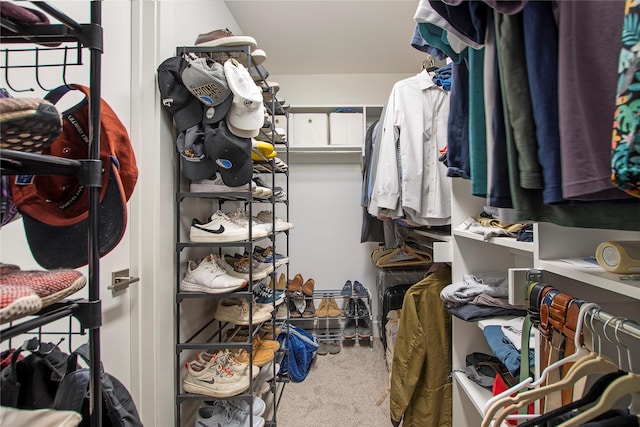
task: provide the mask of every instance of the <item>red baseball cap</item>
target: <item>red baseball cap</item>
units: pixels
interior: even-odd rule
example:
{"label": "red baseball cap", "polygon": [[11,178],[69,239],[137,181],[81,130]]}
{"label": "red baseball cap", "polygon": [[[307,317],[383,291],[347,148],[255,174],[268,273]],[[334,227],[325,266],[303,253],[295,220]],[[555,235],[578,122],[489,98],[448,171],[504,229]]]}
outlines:
{"label": "red baseball cap", "polygon": [[[43,268],[77,268],[87,264],[88,204],[88,190],[76,176],[46,175],[17,175],[11,182],[11,196],[22,215],[27,239],[34,258]],[[109,105],[101,99],[100,158],[102,165],[102,186],[100,192],[98,235],[100,257],[107,254],[119,243],[125,231],[127,220],[126,203],[133,191],[137,180],[138,171],[134,152],[126,129]],[[61,86],[47,94],[46,99],[55,104],[66,94],[74,90],[81,91],[84,95],[82,101],[62,113],[63,128],[59,137],[41,153],[69,159],[88,159],[90,138],[89,88],[76,84]]]}

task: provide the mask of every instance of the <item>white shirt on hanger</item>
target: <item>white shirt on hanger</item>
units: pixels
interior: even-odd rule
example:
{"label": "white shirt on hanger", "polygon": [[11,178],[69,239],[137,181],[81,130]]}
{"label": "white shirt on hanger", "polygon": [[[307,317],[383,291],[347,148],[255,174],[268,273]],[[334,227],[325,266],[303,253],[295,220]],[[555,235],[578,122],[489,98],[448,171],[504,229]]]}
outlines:
{"label": "white shirt on hanger", "polygon": [[368,212],[372,215],[378,217],[401,218],[405,216],[417,224],[438,226],[450,223],[450,210],[451,180],[446,176],[447,168],[438,160],[440,155],[439,150],[447,146],[447,125],[449,109],[449,94],[434,83],[431,76],[424,70],[417,75],[400,81],[394,84],[386,107],[380,144],[378,160]]}

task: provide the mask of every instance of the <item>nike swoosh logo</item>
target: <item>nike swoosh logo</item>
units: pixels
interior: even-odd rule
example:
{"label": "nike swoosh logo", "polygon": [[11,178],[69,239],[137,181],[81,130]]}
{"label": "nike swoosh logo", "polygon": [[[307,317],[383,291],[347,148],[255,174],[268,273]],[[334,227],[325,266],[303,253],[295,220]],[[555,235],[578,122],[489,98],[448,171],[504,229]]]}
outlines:
{"label": "nike swoosh logo", "polygon": [[224,233],[225,229],[223,225],[220,225],[218,229],[216,230],[207,229],[202,227],[197,224],[193,224],[194,227],[198,229],[209,233],[216,234],[220,234]]}

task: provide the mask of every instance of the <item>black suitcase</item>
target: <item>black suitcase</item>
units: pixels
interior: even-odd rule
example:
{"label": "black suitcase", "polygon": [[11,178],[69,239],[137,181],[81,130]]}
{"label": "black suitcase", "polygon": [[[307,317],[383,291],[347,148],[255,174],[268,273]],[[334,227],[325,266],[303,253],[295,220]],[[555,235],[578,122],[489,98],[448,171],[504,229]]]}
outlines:
{"label": "black suitcase", "polygon": [[391,286],[385,290],[383,297],[383,303],[382,305],[383,309],[381,323],[381,330],[380,334],[385,350],[387,346],[386,337],[386,333],[387,315],[390,310],[397,310],[402,308],[404,296],[406,292],[414,283],[409,284],[403,284]]}

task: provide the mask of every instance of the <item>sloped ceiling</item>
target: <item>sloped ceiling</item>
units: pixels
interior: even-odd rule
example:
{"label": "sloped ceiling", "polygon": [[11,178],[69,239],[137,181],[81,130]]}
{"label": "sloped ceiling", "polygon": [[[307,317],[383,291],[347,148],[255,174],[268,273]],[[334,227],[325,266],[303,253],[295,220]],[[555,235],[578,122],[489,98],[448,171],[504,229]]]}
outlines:
{"label": "sloped ceiling", "polygon": [[262,1],[226,0],[225,4],[242,30],[242,34],[254,37],[260,48],[266,51],[267,59],[264,65],[271,74],[349,74],[372,73],[415,73],[420,71],[425,54],[410,46],[415,25],[414,16],[418,4],[418,0],[366,1],[298,0],[278,1],[266,0]]}

